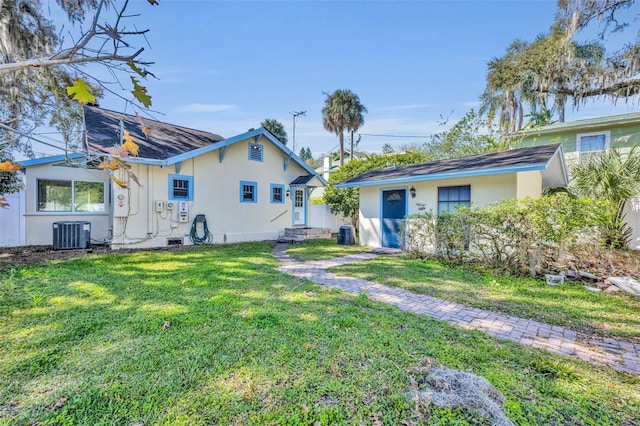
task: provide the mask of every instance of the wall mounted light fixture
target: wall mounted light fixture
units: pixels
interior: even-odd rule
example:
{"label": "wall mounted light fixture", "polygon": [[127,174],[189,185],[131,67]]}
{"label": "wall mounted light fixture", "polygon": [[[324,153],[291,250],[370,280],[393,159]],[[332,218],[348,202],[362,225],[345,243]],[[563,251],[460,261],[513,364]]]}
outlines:
{"label": "wall mounted light fixture", "polygon": [[290,197],[290,191],[291,190],[287,189],[285,194],[287,198]]}
{"label": "wall mounted light fixture", "polygon": [[412,198],[415,198],[416,196],[416,191],[415,187],[412,186],[409,191],[411,195]]}

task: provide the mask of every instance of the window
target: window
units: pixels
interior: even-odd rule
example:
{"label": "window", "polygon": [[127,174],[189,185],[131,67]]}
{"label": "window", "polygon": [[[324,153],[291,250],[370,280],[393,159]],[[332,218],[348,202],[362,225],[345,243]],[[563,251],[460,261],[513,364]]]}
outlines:
{"label": "window", "polygon": [[38,179],[37,182],[37,211],[42,212],[105,212],[105,186],[103,182],[70,181]]}
{"label": "window", "polygon": [[249,144],[249,152],[248,156],[249,160],[262,162],[263,160],[263,145],[257,144]]}
{"label": "window", "polygon": [[272,184],[270,185],[271,199],[271,203],[284,203],[284,185],[278,184]]}
{"label": "window", "polygon": [[589,158],[595,154],[606,150],[609,148],[610,132],[591,133],[579,134],[576,137],[576,149],[578,152],[581,160]]}
{"label": "window", "polygon": [[193,176],[175,175],[169,175],[169,181],[168,186],[169,192],[168,199],[172,200],[193,201]]}
{"label": "window", "polygon": [[438,214],[439,214],[445,211],[451,211],[455,209],[455,207],[460,205],[470,207],[470,185],[464,186],[438,187]]}
{"label": "window", "polygon": [[240,184],[240,202],[249,203],[249,202],[256,203],[257,201],[257,182],[241,181]]}

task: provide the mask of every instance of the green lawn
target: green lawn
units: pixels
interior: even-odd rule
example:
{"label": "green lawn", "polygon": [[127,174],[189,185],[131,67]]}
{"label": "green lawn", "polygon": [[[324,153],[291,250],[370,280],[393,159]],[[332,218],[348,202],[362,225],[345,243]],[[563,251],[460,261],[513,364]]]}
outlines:
{"label": "green lawn", "polygon": [[640,378],[466,331],[370,301],[364,296],[355,297],[275,272],[270,243],[258,243],[127,254],[97,255],[0,271],[0,424],[131,425],[279,424],[284,425],[344,424],[397,424],[485,425],[490,423],[466,411],[432,407],[428,417],[417,414],[408,396],[414,369],[427,357],[441,365],[466,370],[487,378],[506,398],[505,411],[517,425],[538,424],[632,425],[640,418]]}
{"label": "green lawn", "polygon": [[299,260],[304,261],[311,261],[324,260],[356,254],[372,250],[371,247],[355,245],[350,246],[346,245],[338,245],[335,239],[322,239],[320,240],[311,240],[292,245],[287,249],[287,253]]}
{"label": "green lawn", "polygon": [[584,284],[567,282],[555,287],[547,285],[544,279],[519,278],[477,273],[433,260],[415,259],[403,255],[399,256],[383,256],[364,263],[354,263],[332,268],[335,273],[361,278],[444,299],[525,318],[531,318],[551,324],[564,326],[574,330],[601,336],[613,336],[640,343],[640,299],[622,292],[611,294],[589,292],[584,288]]}

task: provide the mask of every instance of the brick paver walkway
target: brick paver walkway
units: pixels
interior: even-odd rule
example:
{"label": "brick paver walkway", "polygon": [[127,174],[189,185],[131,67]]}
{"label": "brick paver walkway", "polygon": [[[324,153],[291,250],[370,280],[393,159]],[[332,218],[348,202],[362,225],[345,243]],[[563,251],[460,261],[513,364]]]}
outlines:
{"label": "brick paver walkway", "polygon": [[287,274],[306,279],[318,284],[334,287],[353,294],[366,293],[371,299],[393,305],[403,310],[435,318],[466,329],[483,331],[494,337],[515,341],[522,344],[573,357],[596,364],[607,365],[618,370],[640,375],[640,345],[611,338],[592,338],[559,326],[553,326],[537,321],[510,316],[418,294],[398,288],[390,287],[362,279],[342,276],[327,272],[326,268],[374,258],[380,254],[374,252],[358,254],[324,261],[298,262],[286,254],[287,244],[278,244],[272,252],[283,264],[277,269]]}

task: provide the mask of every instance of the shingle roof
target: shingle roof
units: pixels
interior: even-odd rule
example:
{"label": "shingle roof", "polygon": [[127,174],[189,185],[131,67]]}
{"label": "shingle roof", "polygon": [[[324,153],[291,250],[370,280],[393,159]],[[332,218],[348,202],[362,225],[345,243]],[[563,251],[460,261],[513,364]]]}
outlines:
{"label": "shingle roof", "polygon": [[87,135],[87,149],[91,152],[107,152],[111,148],[120,143],[120,121],[122,121],[124,128],[130,133],[134,141],[140,146],[138,157],[157,160],[163,160],[192,150],[210,145],[223,140],[220,135],[166,123],[145,118],[142,119],[146,128],[150,129],[151,133],[147,136],[142,132],[142,128],[135,116],[116,112],[93,106],[84,106],[84,112]]}
{"label": "shingle roof", "polygon": [[442,160],[404,166],[395,167],[391,166],[370,171],[340,183],[337,187],[354,187],[395,182],[429,180],[441,178],[487,174],[495,174],[538,169],[543,170],[559,148],[560,144],[546,145],[517,149],[500,152]]}

